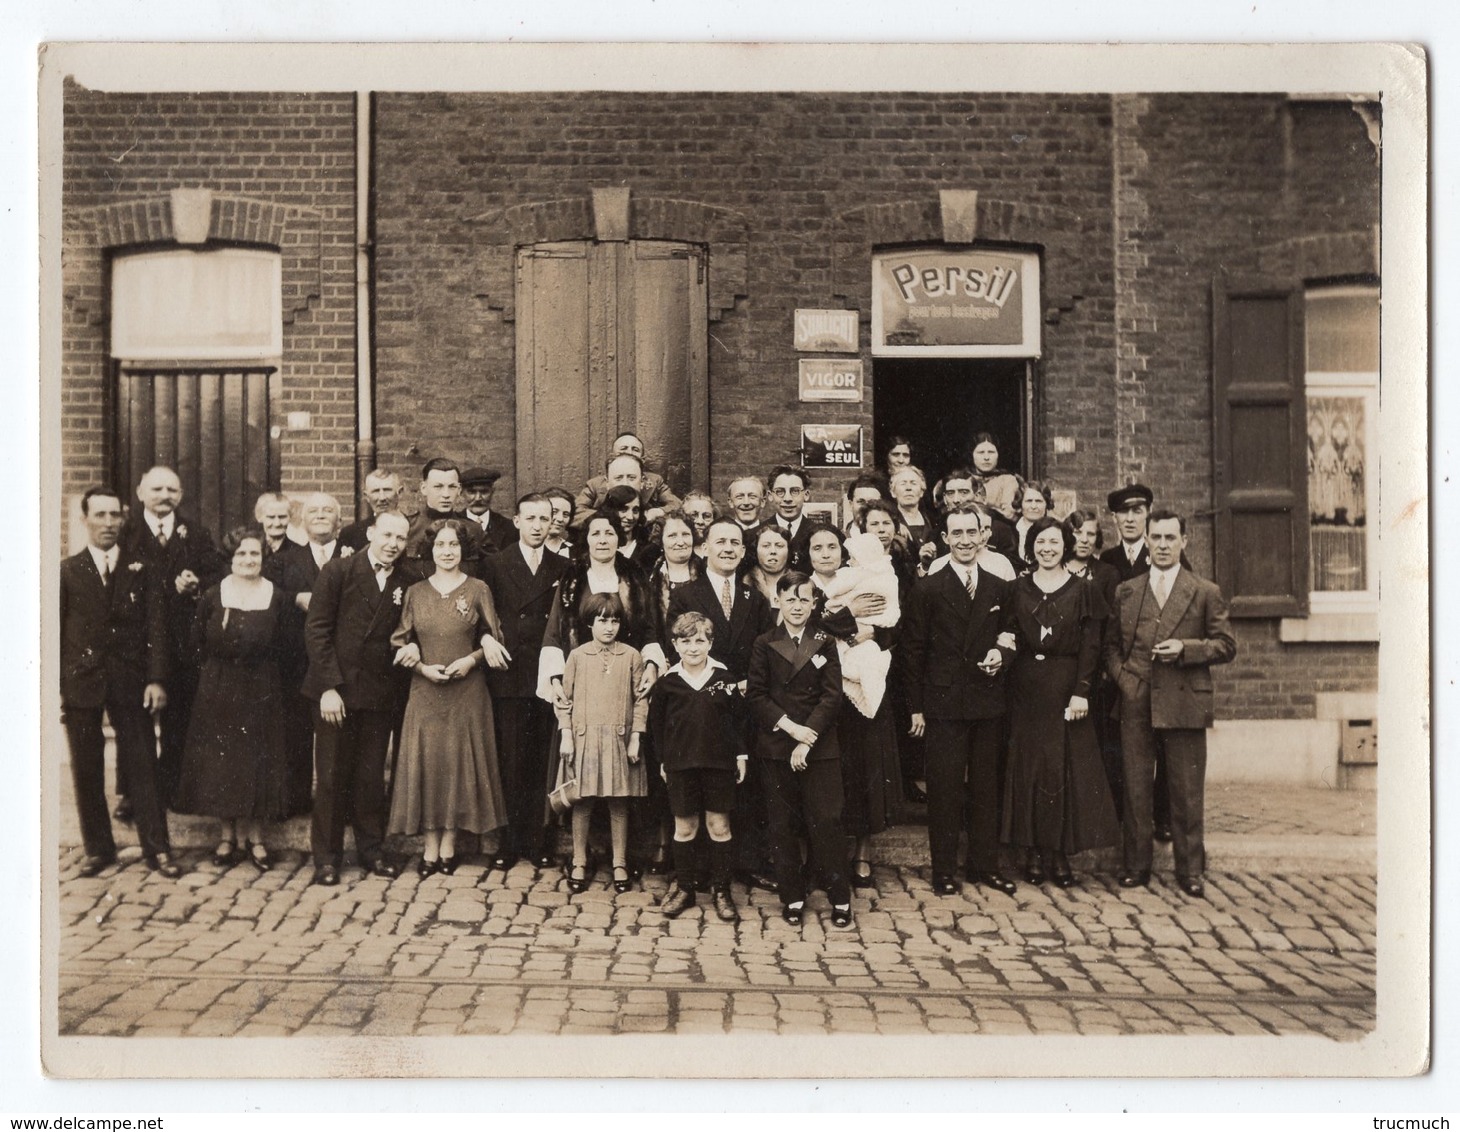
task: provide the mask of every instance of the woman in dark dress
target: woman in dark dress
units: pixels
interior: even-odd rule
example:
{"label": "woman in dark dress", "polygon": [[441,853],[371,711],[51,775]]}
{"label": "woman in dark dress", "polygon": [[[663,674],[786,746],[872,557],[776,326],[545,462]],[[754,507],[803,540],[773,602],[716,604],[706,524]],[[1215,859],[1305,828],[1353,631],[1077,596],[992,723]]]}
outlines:
{"label": "woman in dark dress", "polygon": [[657,563],[661,554],[659,543],[650,539],[646,526],[641,522],[641,503],[637,490],[626,485],[617,485],[608,492],[602,507],[618,516],[624,539],[618,552],[647,575]]}
{"label": "woman in dark dress", "polygon": [[779,610],[778,597],[775,591],[776,583],[789,567],[790,543],[784,531],[773,523],[768,523],[756,528],[752,536],[751,544],[747,551],[747,560],[753,563],[747,573],[748,579],[766,598],[773,610]]}
{"label": "woman in dark dress", "polygon": [[[556,708],[569,711],[571,705],[561,689],[567,658],[575,648],[592,639],[591,622],[584,619],[583,603],[592,593],[617,593],[625,611],[617,640],[639,651],[645,662],[638,693],[644,696],[667,664],[660,641],[661,604],[647,575],[618,551],[623,542],[623,529],[617,514],[605,506],[591,515],[581,531],[572,568],[557,583],[539,657],[537,694]],[[557,741],[552,742],[550,750],[547,785],[557,781],[560,756]],[[639,845],[643,844],[645,821],[631,814],[631,827],[638,827]]]}
{"label": "woman in dark dress", "polygon": [[263,842],[263,826],[308,810],[310,798],[292,789],[283,736],[284,704],[279,665],[285,599],[282,591],[261,575],[266,535],[260,528],[244,527],[232,531],[223,542],[231,557],[231,573],[199,600],[193,628],[193,644],[201,661],[201,674],[187,737],[177,795],[171,808],[177,812],[218,817],[223,824],[213,862],[224,868],[238,860],[240,835],[251,863],[262,872],[273,863]]}
{"label": "woman in dark dress", "polygon": [[1089,710],[1090,691],[1100,658],[1101,629],[1107,609],[1095,585],[1070,575],[1065,566],[1073,551],[1059,521],[1047,516],[1032,523],[1028,542],[1036,567],[1014,583],[1016,653],[1010,676],[1010,752],[1005,782],[1003,841],[1026,850],[1026,878],[1033,884],[1042,884],[1047,874],[1062,888],[1076,883],[1067,858],[1074,852],[1115,845],[1120,834]]}
{"label": "woman in dark dress", "polygon": [[[1066,516],[1063,524],[1066,538],[1073,549],[1073,556],[1066,566],[1072,575],[1089,579],[1101,594],[1109,615],[1102,623],[1102,655],[1105,635],[1110,630],[1115,608],[1115,592],[1121,580],[1120,572],[1115,566],[1100,560],[1098,553],[1104,543],[1098,517],[1094,512],[1077,509]],[[1091,691],[1091,708],[1106,774],[1118,818],[1122,815],[1124,778],[1118,720],[1112,719],[1116,690],[1100,664]]]}
{"label": "woman in dark dress", "polygon": [[1014,525],[1017,542],[1015,548],[1016,559],[1014,565],[1019,572],[1033,571],[1036,567],[1030,542],[1031,530],[1035,523],[1047,517],[1053,502],[1052,488],[1046,482],[1030,480],[1021,484],[1017,498],[1018,518]]}

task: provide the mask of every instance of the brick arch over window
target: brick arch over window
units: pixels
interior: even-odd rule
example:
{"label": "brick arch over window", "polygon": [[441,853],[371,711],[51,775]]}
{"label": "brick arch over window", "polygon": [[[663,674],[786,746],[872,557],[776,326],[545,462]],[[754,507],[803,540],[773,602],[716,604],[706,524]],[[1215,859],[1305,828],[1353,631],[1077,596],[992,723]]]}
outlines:
{"label": "brick arch over window", "polygon": [[1310,280],[1329,279],[1379,274],[1379,249],[1377,232],[1370,230],[1354,230],[1345,232],[1297,237],[1268,244],[1257,250],[1257,268],[1260,275]]}
{"label": "brick arch over window", "polygon": [[482,250],[476,259],[476,294],[488,307],[500,311],[504,322],[515,319],[514,255],[520,246],[558,241],[618,239],[661,240],[704,245],[709,249],[709,317],[712,322],[721,320],[747,292],[748,221],[742,213],[689,200],[633,195],[628,190],[611,190],[586,196],[517,205],[468,218],[468,224],[475,227]]}
{"label": "brick arch over window", "polygon": [[974,192],[948,191],[938,197],[862,206],[839,214],[835,219],[833,254],[833,287],[836,297],[856,306],[864,320],[871,317],[871,259],[876,246],[892,244],[963,244],[986,241],[1042,246],[1043,250],[1044,321],[1056,324],[1063,313],[1072,309],[1082,294],[1071,289],[1076,241],[1097,238],[1093,224],[1070,212],[1056,208],[983,198]]}
{"label": "brick arch over window", "polygon": [[[206,189],[189,189],[75,212],[66,227],[64,255],[73,260],[100,259],[106,254],[137,246],[175,244],[181,247],[201,247],[208,241],[265,245],[279,249],[282,260],[283,321],[287,325],[320,298],[322,287],[322,213],[315,209],[216,193]],[[63,296],[68,307],[97,326],[106,320],[103,274],[99,262],[96,270],[75,273],[95,283],[70,285]],[[206,228],[192,224],[185,214],[206,215]]]}

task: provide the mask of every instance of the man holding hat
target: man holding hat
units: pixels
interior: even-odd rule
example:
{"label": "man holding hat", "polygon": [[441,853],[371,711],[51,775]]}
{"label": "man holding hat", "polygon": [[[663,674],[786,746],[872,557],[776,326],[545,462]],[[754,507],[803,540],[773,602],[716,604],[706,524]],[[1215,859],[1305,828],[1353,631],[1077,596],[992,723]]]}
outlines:
{"label": "man holding hat", "polygon": [[493,554],[516,541],[517,532],[512,520],[494,511],[490,507],[496,483],[502,477],[498,469],[477,466],[469,468],[460,477],[465,501],[466,517],[481,529],[483,536],[483,554]]}

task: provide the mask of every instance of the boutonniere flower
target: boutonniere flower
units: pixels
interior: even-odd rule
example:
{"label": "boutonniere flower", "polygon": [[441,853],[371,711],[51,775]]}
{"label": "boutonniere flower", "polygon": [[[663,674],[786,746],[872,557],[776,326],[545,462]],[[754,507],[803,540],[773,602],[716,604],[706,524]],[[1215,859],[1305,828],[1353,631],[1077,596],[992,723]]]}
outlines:
{"label": "boutonniere flower", "polygon": [[339,557],[346,558],[350,556],[353,552],[353,548],[348,546],[342,546],[339,551]]}
{"label": "boutonniere flower", "polygon": [[822,631],[818,631],[813,632],[812,640],[818,642],[822,642],[827,639],[826,634]]}
{"label": "boutonniere flower", "polygon": [[455,600],[454,607],[457,613],[464,618],[469,618],[471,615],[471,611],[465,597],[459,597]]}
{"label": "boutonniere flower", "polygon": [[133,573],[136,573],[142,570],[144,564],[140,561],[135,561],[128,564],[128,570]]}
{"label": "boutonniere flower", "polygon": [[403,592],[401,587],[397,585],[394,589],[392,598],[393,602],[396,606],[402,606]]}
{"label": "boutonniere flower", "polygon": [[179,524],[176,529],[177,538],[186,539],[188,534],[187,528],[185,524]]}
{"label": "boutonniere flower", "polygon": [[128,591],[128,595],[130,602],[135,604],[138,600],[136,591],[133,590]]}
{"label": "boutonniere flower", "polygon": [[717,681],[709,686],[709,691],[713,694],[734,695],[738,690],[737,685],[723,681]]}
{"label": "boutonniere flower", "polygon": [[1016,640],[1013,634],[1008,631],[999,635],[996,642],[997,647],[1008,650],[1016,650],[1017,645]]}

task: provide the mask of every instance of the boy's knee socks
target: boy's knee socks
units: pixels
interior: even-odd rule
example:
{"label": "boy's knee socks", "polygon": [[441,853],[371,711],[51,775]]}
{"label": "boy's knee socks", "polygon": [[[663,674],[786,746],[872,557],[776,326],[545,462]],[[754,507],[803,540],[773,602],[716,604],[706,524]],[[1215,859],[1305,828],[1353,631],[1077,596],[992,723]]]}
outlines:
{"label": "boy's knee socks", "polygon": [[716,888],[727,886],[731,883],[733,864],[733,839],[728,838],[723,841],[709,840],[709,868],[711,885]]}

